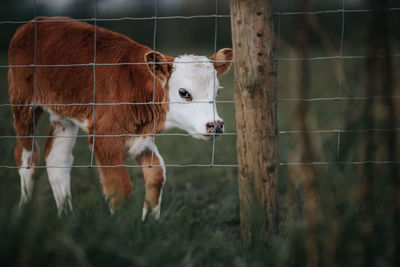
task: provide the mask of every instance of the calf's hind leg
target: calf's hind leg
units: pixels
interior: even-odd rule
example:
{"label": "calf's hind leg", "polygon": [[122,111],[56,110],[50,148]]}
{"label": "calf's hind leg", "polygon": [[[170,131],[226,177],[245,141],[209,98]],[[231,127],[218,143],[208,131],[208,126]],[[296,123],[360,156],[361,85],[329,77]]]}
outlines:
{"label": "calf's hind leg", "polygon": [[51,122],[51,127],[49,137],[46,141],[45,148],[46,163],[49,180],[56,203],[59,216],[63,212],[65,208],[72,210],[70,184],[70,173],[73,160],[72,150],[75,144],[76,136],[78,128],[74,123],[67,119],[55,114],[51,114],[50,118]]}
{"label": "calf's hind leg", "polygon": [[[27,136],[34,136],[34,124],[37,124],[39,118],[42,113],[41,108],[36,108],[34,113],[32,108],[27,106],[13,106],[14,119],[14,127],[16,131],[17,139],[17,145],[14,152],[14,157],[17,164],[21,187],[21,197],[19,203],[20,207],[27,203],[31,198],[33,187],[33,181],[37,168],[35,168],[39,163],[40,154],[37,142]],[[33,141],[35,145],[31,145]]]}

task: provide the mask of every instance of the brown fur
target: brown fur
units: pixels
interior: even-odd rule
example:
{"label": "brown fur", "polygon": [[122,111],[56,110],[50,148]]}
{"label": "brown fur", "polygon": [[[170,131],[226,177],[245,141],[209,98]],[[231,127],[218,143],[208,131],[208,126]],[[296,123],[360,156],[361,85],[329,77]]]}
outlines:
{"label": "brown fur", "polygon": [[[101,135],[124,134],[146,134],[154,132],[154,118],[156,122],[156,133],[163,131],[168,105],[164,104],[117,105],[95,106],[95,128],[93,117],[93,107],[85,105],[67,106],[46,106],[42,104],[54,104],[89,103],[93,102],[93,66],[56,67],[36,67],[37,86],[36,91],[36,104],[60,114],[81,121],[88,120],[88,133]],[[88,64],[94,62],[94,27],[86,23],[79,22],[63,17],[47,18],[38,16],[37,21],[52,20],[68,20],[68,22],[37,22],[37,65]],[[96,66],[96,103],[137,102],[153,102],[153,64],[143,65]],[[174,58],[163,55],[135,42],[120,34],[97,27],[96,63],[140,63],[157,61],[172,62]],[[9,65],[29,65],[34,63],[34,23],[28,23],[19,28],[10,43],[9,52]],[[30,104],[34,102],[34,68],[9,68],[9,91],[12,104]],[[104,191],[107,197],[115,196],[115,202],[129,194],[131,185],[127,172],[122,166],[115,168],[100,168]],[[117,165],[125,163],[124,147],[126,138],[97,138],[95,142],[95,152],[98,165]],[[173,64],[156,64],[155,102],[168,102],[168,92],[167,83]],[[14,126],[18,136],[33,135],[32,111],[30,107],[14,107],[13,111],[15,115]],[[22,147],[30,151],[33,143],[30,139],[20,138],[15,153],[16,165],[21,166]],[[53,137],[46,142],[45,154],[47,155],[51,149]],[[42,109],[38,107],[34,119],[39,120]],[[39,161],[33,160],[35,166]],[[40,156],[35,149],[35,155]]]}
{"label": "brown fur", "polygon": [[[224,49],[219,50],[216,54],[211,56],[210,59],[210,60],[214,60],[214,66],[217,72],[218,77],[219,76],[223,75],[227,72],[228,72],[232,64],[232,62],[224,62],[227,61],[232,61],[233,59],[233,53],[232,49],[228,48],[224,48]],[[220,61],[222,62],[217,62]]]}
{"label": "brown fur", "polygon": [[[93,135],[148,134],[154,133],[154,122],[156,125],[156,133],[160,133],[164,128],[168,104],[123,104],[95,106],[89,105],[95,99],[95,103],[110,103],[129,102],[133,103],[168,102],[168,81],[171,75],[173,58],[151,50],[150,48],[135,42],[123,35],[98,27],[96,41],[96,63],[105,65],[95,65],[95,96],[93,95],[94,87],[94,73],[92,65],[78,66],[42,66],[47,65],[87,64],[94,63],[94,26],[64,17],[36,17],[36,30],[37,34],[36,53],[36,62],[34,62],[35,40],[35,24],[31,22],[19,27],[10,43],[9,50],[9,65],[30,65],[36,63],[37,67],[10,67],[8,75],[10,100],[12,104],[31,104],[36,102],[35,114],[30,106],[13,106],[15,131],[19,137],[33,135],[33,120],[38,121],[43,109],[83,122],[87,121],[88,134]],[[129,137],[96,137],[88,142],[94,145],[94,151],[99,169],[104,192],[113,207],[130,194],[132,185],[125,167],[119,166],[125,164],[126,155],[125,148]],[[158,167],[148,168],[144,166],[143,170],[146,182],[146,198],[153,208],[157,204],[163,182],[162,168]],[[32,139],[18,138],[14,155],[18,166],[21,166],[21,155],[24,148],[30,152],[32,145]],[[232,60],[232,49],[223,49],[209,59],[216,60]],[[53,135],[56,125],[52,125],[45,147],[45,156],[49,155],[53,145]],[[213,63],[219,76],[226,72],[232,63]],[[149,150],[138,157],[139,164],[149,164]],[[37,165],[39,160],[39,151],[36,144],[31,166]],[[147,63],[135,65],[106,65],[111,63]],[[87,105],[55,106],[46,106],[46,104],[77,104]],[[159,164],[160,160],[155,156],[153,164]],[[61,22],[51,20],[67,20]],[[163,64],[151,64],[154,62]]]}

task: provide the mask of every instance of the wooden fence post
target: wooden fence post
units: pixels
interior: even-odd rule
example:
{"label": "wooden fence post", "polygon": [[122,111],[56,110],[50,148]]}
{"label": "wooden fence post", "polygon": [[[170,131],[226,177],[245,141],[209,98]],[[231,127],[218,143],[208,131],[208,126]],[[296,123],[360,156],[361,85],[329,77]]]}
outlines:
{"label": "wooden fence post", "polygon": [[248,241],[261,238],[266,241],[277,227],[277,127],[276,78],[276,66],[274,58],[274,36],[272,6],[272,0],[230,0],[231,13],[232,39],[234,54],[235,80],[235,103],[237,138],[238,176],[240,207],[241,230],[243,239]]}

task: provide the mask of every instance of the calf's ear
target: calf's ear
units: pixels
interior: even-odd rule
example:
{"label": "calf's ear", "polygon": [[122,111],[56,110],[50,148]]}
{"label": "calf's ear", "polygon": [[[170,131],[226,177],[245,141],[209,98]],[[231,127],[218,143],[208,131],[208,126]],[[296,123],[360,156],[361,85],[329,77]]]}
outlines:
{"label": "calf's ear", "polygon": [[155,51],[150,51],[145,54],[145,59],[146,65],[149,71],[158,79],[163,83],[167,81],[171,74],[172,68],[171,58],[167,57],[160,53]]}
{"label": "calf's ear", "polygon": [[233,50],[229,48],[224,48],[220,50],[214,55],[210,56],[210,60],[214,61],[214,66],[217,72],[218,77],[219,76],[223,75],[228,72],[232,64],[233,63],[228,61],[232,61],[233,57]]}

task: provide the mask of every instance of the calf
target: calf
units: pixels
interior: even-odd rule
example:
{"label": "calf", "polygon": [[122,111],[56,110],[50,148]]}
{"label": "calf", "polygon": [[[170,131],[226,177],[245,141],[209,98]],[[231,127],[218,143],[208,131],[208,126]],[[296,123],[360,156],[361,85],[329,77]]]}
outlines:
{"label": "calf", "polygon": [[[100,173],[103,190],[112,211],[119,202],[130,194],[132,185],[124,165],[127,158],[135,158],[142,167],[146,191],[142,219],[151,208],[154,217],[159,218],[163,183],[166,178],[165,164],[156,147],[152,135],[172,127],[176,127],[186,131],[195,137],[207,140],[223,131],[223,122],[217,112],[214,99],[219,89],[218,77],[229,70],[233,56],[232,50],[228,48],[222,49],[209,58],[191,55],[172,57],[164,55],[134,41],[123,35],[98,27],[96,29],[96,46],[94,50],[95,27],[91,25],[64,17],[37,17],[34,21],[21,26],[16,32],[9,45],[9,64],[19,66],[10,68],[8,73],[10,98],[14,115],[14,127],[18,138],[14,155],[21,180],[21,205],[25,204],[31,196],[34,175],[39,161],[39,149],[33,138],[35,126],[43,111],[50,113],[51,126],[44,150],[48,175],[59,213],[63,212],[65,208],[71,209],[70,172],[73,161],[72,151],[79,127],[88,133]],[[36,64],[36,68],[28,65]]]}

